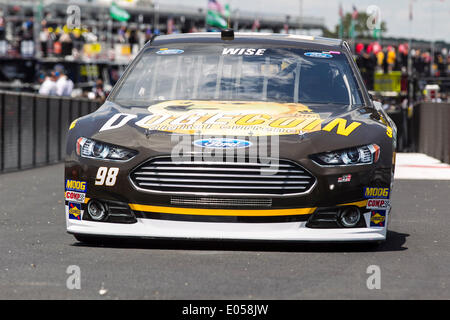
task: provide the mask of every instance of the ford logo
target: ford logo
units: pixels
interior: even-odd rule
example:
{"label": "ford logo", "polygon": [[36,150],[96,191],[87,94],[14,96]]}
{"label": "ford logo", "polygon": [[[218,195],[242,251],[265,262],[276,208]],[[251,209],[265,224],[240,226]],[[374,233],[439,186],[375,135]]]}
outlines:
{"label": "ford logo", "polygon": [[205,148],[224,149],[235,148],[244,148],[249,147],[253,144],[251,142],[244,140],[235,139],[227,138],[211,138],[207,139],[204,139],[196,140],[192,143],[196,146],[202,147]]}

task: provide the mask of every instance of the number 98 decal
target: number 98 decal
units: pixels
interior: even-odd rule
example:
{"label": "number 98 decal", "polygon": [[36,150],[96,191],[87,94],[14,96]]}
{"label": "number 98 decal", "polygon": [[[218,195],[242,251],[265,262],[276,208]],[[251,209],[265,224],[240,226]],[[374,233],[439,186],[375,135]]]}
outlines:
{"label": "number 98 decal", "polygon": [[109,168],[105,167],[99,167],[98,171],[96,176],[95,185],[100,185],[113,186],[115,185],[117,176],[119,172],[119,168],[113,167]]}

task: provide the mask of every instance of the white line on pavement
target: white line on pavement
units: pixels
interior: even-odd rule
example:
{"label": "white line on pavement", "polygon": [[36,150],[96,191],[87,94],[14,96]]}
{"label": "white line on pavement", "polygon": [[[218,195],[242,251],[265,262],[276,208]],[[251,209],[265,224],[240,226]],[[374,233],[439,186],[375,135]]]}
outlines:
{"label": "white line on pavement", "polygon": [[396,158],[395,179],[408,179],[431,180],[450,180],[450,165],[443,163],[436,159],[421,153],[397,153]]}

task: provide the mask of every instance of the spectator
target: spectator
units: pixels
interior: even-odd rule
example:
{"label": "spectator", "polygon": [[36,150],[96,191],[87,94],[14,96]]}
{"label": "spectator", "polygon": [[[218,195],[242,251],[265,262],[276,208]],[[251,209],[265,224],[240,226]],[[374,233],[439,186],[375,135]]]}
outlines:
{"label": "spectator", "polygon": [[74,57],[78,57],[81,54],[84,43],[84,39],[83,39],[81,34],[81,30],[76,28],[76,29],[73,30],[73,36],[72,40],[73,46],[73,53]]}
{"label": "spectator", "polygon": [[54,43],[57,39],[57,37],[55,33],[54,34],[54,29],[53,27],[49,27],[48,30],[48,36],[46,45],[47,51],[47,55],[53,56],[54,51]]}
{"label": "spectator", "polygon": [[61,96],[71,96],[72,91],[74,86],[73,81],[65,75],[62,69],[59,71],[55,72],[55,75],[57,79],[56,82],[56,95]]}
{"label": "spectator", "polygon": [[389,72],[393,71],[396,60],[396,55],[395,50],[392,46],[388,46],[386,57],[387,68],[388,72]]}
{"label": "spectator", "polygon": [[39,84],[39,85],[43,85],[41,84],[45,81],[46,77],[44,73],[40,73],[38,76],[38,80],[37,80]]}
{"label": "spectator", "polygon": [[121,43],[126,43],[127,41],[126,30],[126,26],[122,25],[118,31],[118,42]]}
{"label": "spectator", "polygon": [[45,27],[45,21],[43,21],[43,24],[41,32],[40,30],[39,38],[41,46],[41,49],[43,57],[47,57],[47,44],[49,37],[49,32],[47,27]]}
{"label": "spectator", "polygon": [[59,40],[61,43],[61,48],[62,48],[61,52],[62,56],[68,56],[72,55],[72,47],[73,49],[72,39],[69,34],[65,29]]}
{"label": "spectator", "polygon": [[103,82],[101,78],[99,78],[96,81],[96,85],[93,87],[92,91],[94,99],[101,101],[103,101],[106,99],[107,95],[104,89],[104,87]]}
{"label": "spectator", "polygon": [[409,49],[407,44],[400,44],[398,48],[399,56],[398,62],[399,64],[399,69],[403,70],[402,71],[402,72],[406,72],[407,71],[408,61],[408,51]]}
{"label": "spectator", "polygon": [[39,94],[44,95],[56,95],[56,76],[54,72],[50,72],[46,77],[44,81],[41,85],[39,90]]}
{"label": "spectator", "polygon": [[145,35],[143,44],[144,44],[150,41],[153,35],[151,29],[152,28],[147,28],[145,32]]}
{"label": "spectator", "polygon": [[377,66],[378,70],[383,70],[383,67],[385,56],[384,52],[381,50],[376,53],[377,62]]}
{"label": "spectator", "polygon": [[135,29],[131,29],[129,33],[129,35],[128,40],[130,45],[132,46],[139,43],[137,32],[137,30]]}
{"label": "spectator", "polygon": [[0,9],[0,40],[4,40],[5,38],[5,21],[3,11],[4,10]]}
{"label": "spectator", "polygon": [[93,31],[91,27],[88,27],[86,32],[85,32],[82,34],[84,39],[86,43],[94,43],[98,41],[98,37]]}

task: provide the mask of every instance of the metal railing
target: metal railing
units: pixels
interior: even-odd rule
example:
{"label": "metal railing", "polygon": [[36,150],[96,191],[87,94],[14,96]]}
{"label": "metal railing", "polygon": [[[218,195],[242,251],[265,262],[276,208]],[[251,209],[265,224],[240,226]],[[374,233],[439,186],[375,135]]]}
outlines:
{"label": "metal railing", "polygon": [[17,93],[0,91],[0,173],[36,167],[58,162],[64,159],[66,150],[66,135],[71,122],[75,119],[95,111],[101,105],[96,101],[79,98],[52,97],[26,93]]}

